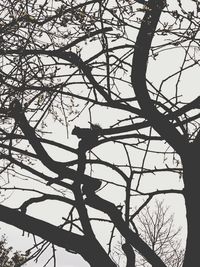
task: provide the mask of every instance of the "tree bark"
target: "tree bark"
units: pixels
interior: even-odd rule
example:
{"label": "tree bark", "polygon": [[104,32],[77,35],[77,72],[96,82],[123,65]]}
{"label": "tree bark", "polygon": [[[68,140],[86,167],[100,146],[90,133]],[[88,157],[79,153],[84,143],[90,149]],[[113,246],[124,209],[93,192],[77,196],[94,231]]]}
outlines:
{"label": "tree bark", "polygon": [[200,235],[200,219],[198,206],[200,202],[200,166],[199,162],[200,158],[200,151],[197,147],[193,145],[189,145],[186,155],[183,159],[183,173],[184,185],[185,185],[184,189],[185,205],[186,209],[187,225],[187,236],[185,256],[184,260],[183,267],[197,266],[200,258],[200,249],[199,245]]}
{"label": "tree bark", "polygon": [[89,263],[91,267],[100,267],[104,266],[109,267],[116,267],[115,263],[113,262],[98,242],[97,240],[89,238],[86,236],[82,236],[59,228],[54,225],[32,217],[16,210],[0,205],[0,215],[1,213],[0,221],[4,222],[14,226],[24,231],[31,233],[40,237],[60,247],[64,248],[68,251],[71,251],[79,254]]}

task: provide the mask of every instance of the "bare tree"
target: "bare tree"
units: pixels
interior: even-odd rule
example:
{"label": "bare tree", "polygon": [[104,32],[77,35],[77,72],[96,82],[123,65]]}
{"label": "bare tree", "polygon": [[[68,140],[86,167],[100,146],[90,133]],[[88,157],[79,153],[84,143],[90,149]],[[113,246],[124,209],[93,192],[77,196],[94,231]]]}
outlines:
{"label": "bare tree", "polygon": [[[139,222],[137,228],[144,241],[155,251],[157,255],[159,255],[166,265],[172,267],[172,266],[181,267],[183,263],[184,251],[181,240],[181,228],[175,227],[174,222],[174,214],[169,215],[169,207],[164,207],[163,201],[156,200],[155,207],[146,206],[142,212],[137,216]],[[139,263],[138,261],[138,266],[148,266],[148,264],[141,258]]]}
{"label": "bare tree", "polygon": [[[135,226],[135,218],[154,197],[160,194],[181,195],[185,202],[187,225],[187,239],[183,267],[195,266],[199,260],[199,229],[200,221],[196,207],[199,200],[199,93],[194,94],[195,84],[195,76],[199,71],[199,15],[200,7],[198,1],[188,0],[186,4],[179,0],[171,1],[158,0],[140,1],[129,0],[101,1],[56,0],[14,1],[7,0],[0,3],[0,54],[1,58],[0,81],[1,86],[0,101],[1,197],[4,202],[0,207],[1,221],[12,225],[44,239],[47,244],[52,244],[52,260],[56,261],[54,245],[64,248],[69,252],[78,253],[92,266],[116,266],[114,260],[110,257],[115,237],[122,235],[125,241],[122,247],[127,258],[127,267],[132,266],[135,260],[134,249],[153,267],[165,267],[171,264],[163,260],[156,249],[137,233]],[[146,198],[136,212],[132,212],[140,197]],[[101,240],[102,229],[106,240]],[[188,85],[188,72],[192,77]],[[155,226],[159,227],[160,218]],[[44,250],[44,245],[39,254]]]}
{"label": "bare tree", "polygon": [[[166,207],[163,200],[156,199],[155,202],[150,205],[145,206],[143,210],[137,215],[135,222],[135,228],[138,234],[158,256],[162,259],[166,266],[175,267],[181,267],[183,263],[184,255],[184,251],[181,236],[182,235],[180,227],[175,226],[174,214],[170,214],[170,210],[169,207]],[[113,258],[118,266],[123,266],[127,264],[127,260],[126,255],[123,251],[123,246],[124,242],[123,237],[120,241],[115,247],[113,254]],[[148,262],[139,254],[134,250],[135,256],[135,266],[141,266],[146,267],[150,266]],[[133,260],[132,263],[133,266]]]}

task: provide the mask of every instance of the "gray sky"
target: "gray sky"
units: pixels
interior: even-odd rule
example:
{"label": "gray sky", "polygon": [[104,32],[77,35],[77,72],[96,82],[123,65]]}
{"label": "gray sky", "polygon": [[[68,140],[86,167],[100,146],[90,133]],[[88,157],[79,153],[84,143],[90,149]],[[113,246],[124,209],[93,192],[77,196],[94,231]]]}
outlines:
{"label": "gray sky", "polygon": [[[169,75],[175,72],[180,66],[183,54],[183,51],[172,50],[169,57],[169,52],[163,53],[158,64],[158,61],[149,60],[148,75],[154,83],[155,85],[159,85],[162,80]],[[161,187],[164,188],[168,188],[175,185],[177,188],[181,189],[183,185],[181,180],[172,176],[172,175],[163,174],[162,177],[147,176],[143,177],[142,188],[148,190],[148,189],[155,190]],[[32,237],[27,238],[27,234],[22,237],[22,231],[17,230],[10,226],[9,225],[1,224],[1,232],[7,234],[9,245],[12,245],[15,249],[23,251],[27,249],[32,243]],[[187,99],[193,100],[197,96],[199,95],[199,89],[196,83],[197,79],[199,76],[199,68],[186,71],[185,78],[181,80],[180,87],[180,93],[185,93]],[[47,203],[40,208],[36,207],[31,208],[34,214],[39,215],[43,218],[48,217],[51,222],[57,224],[61,223],[61,218],[63,214],[64,205],[52,202],[50,207]],[[176,225],[183,224],[183,240],[185,237],[185,221],[184,202],[182,197],[171,195],[166,196],[161,196],[161,200],[164,197],[169,206],[170,205],[175,216]],[[68,253],[62,249],[58,249],[58,267],[88,267],[89,265],[79,256]],[[107,127],[115,121],[124,115],[115,111],[109,112],[106,108],[94,109],[93,108],[94,114],[95,122],[100,123],[103,127]],[[125,154],[118,154],[118,147],[112,144],[97,148],[95,151],[99,153],[105,153],[105,158],[111,159],[115,162],[119,162],[125,161]],[[73,136],[73,141],[66,139],[66,130],[61,130],[60,126],[51,121],[50,124],[49,131],[53,132],[52,138],[58,141],[68,143],[72,146],[77,146],[78,140]],[[110,188],[102,193],[106,198],[117,202],[121,194],[121,189],[117,188],[111,192],[111,188]],[[84,127],[88,127],[88,113],[84,112],[79,119],[75,121],[75,124]],[[66,159],[66,154],[61,151],[58,153],[49,146],[48,152],[53,156],[55,160]],[[16,201],[21,202],[23,198],[17,193],[4,203],[15,204],[16,206]],[[27,263],[26,267],[34,267],[42,266],[42,261],[44,264],[44,258],[48,259],[49,258],[43,255],[38,263]],[[173,83],[173,79],[164,85],[163,89],[166,94],[170,94],[171,86]],[[106,177],[112,174],[107,170],[103,169],[99,169],[102,177]],[[99,232],[99,238],[105,239],[108,233],[104,232],[105,236],[103,236],[101,227],[97,226],[96,227]],[[149,163],[152,164],[156,161],[156,156],[148,158]],[[52,209],[56,210],[58,216],[52,216]],[[90,45],[90,49],[86,49],[91,53],[94,46]],[[135,154],[132,155],[133,162],[135,162]],[[138,161],[141,155],[138,154],[137,159]],[[70,130],[74,127],[72,122]],[[193,89],[188,91],[188,88],[192,88]],[[182,2],[186,4],[186,0]],[[22,182],[18,181],[19,185]]]}

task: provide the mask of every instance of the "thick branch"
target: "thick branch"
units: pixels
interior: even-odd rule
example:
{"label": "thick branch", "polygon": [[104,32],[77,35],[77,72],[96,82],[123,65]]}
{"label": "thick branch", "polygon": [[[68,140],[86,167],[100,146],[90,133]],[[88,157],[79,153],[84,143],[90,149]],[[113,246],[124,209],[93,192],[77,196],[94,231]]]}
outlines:
{"label": "thick branch", "polygon": [[81,175],[83,178],[81,182],[83,183],[89,181],[93,184],[99,184],[99,181],[95,180],[96,179],[91,179],[91,177],[86,175],[80,174],[76,171],[72,169],[67,168],[64,163],[58,162],[52,159],[48,154],[44,148],[35,134],[35,130],[29,124],[23,112],[21,105],[18,100],[14,100],[10,108],[10,109],[9,113],[7,110],[8,115],[12,116],[21,129],[24,134],[31,145],[35,151],[37,155],[40,160],[47,168],[53,172],[58,174],[60,179],[66,178],[74,180],[77,176],[77,175]]}
{"label": "thick branch", "polygon": [[[89,237],[93,239],[94,237],[94,233],[92,229],[88,214],[87,209],[84,202],[81,187],[81,176],[77,176],[77,177],[73,184],[74,190],[74,194],[77,205],[77,211],[78,211],[81,223],[82,226],[85,234]],[[77,169],[80,174],[84,174],[85,170],[85,166],[86,162],[85,163],[86,158],[86,154],[85,156],[86,150],[84,149],[82,149],[82,142],[84,142],[83,139],[80,142],[79,140],[78,157],[78,167]],[[84,187],[87,185],[85,184],[82,186]]]}
{"label": "thick branch", "polygon": [[149,51],[151,47],[151,43],[164,5],[164,0],[149,0],[148,4],[148,8],[142,21],[140,30],[136,41],[133,59],[132,68],[132,75],[131,73],[132,82],[137,99],[145,117],[159,134],[179,153],[183,153],[184,147],[187,143],[185,139],[175,128],[164,115],[161,114],[156,108],[150,98],[147,87],[146,82],[146,73]]}
{"label": "thick branch", "polygon": [[69,251],[72,251],[79,254],[93,267],[101,266],[112,267],[116,267],[114,263],[113,263],[105,252],[97,242],[90,241],[87,237],[76,234],[59,228],[53,225],[43,221],[24,214],[16,210],[0,205],[1,221],[17,227],[18,228],[38,236],[60,247],[64,248]]}
{"label": "thick branch", "polygon": [[127,259],[126,266],[127,267],[135,267],[135,253],[131,245],[127,243],[124,243],[122,246],[122,248],[125,254]]}
{"label": "thick branch", "polygon": [[86,202],[88,205],[105,213],[109,216],[111,220],[121,234],[127,241],[129,243],[137,250],[138,250],[145,259],[154,267],[166,267],[166,266],[162,261],[148,245],[135,233],[128,228],[127,225],[123,219],[120,210],[118,210],[114,204],[107,201],[95,195],[94,195],[90,197],[92,198],[88,198],[87,197]]}

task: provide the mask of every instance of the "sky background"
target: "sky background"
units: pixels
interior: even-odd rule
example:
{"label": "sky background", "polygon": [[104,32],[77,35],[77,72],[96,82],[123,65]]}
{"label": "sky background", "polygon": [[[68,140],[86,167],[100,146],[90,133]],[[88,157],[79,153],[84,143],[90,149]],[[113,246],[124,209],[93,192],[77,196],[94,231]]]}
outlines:
{"label": "sky background", "polygon": [[[150,60],[148,70],[148,75],[157,87],[162,81],[164,79],[179,69],[184,55],[183,50],[176,49],[178,50],[166,51],[160,56],[159,61]],[[180,190],[183,186],[182,181],[170,174],[163,173],[161,177],[154,177],[151,175],[143,177],[142,188],[148,190],[157,190],[157,188],[163,188],[161,189],[176,187]],[[32,245],[32,237],[27,238],[27,232],[22,237],[22,231],[1,222],[0,226],[2,235],[4,232],[8,238],[8,245],[14,246],[14,249],[24,251]],[[197,81],[200,73],[199,71],[199,67],[187,71],[180,83],[180,94],[184,94],[186,100],[192,100],[199,95],[199,88]],[[182,225],[183,227],[182,233],[184,242],[186,234],[186,222],[185,217],[184,202],[182,196],[176,196],[171,194],[171,195],[164,195],[160,196],[160,199],[165,199],[167,205],[171,206],[171,210],[175,217],[175,222],[177,226]],[[50,202],[48,204],[44,204],[41,208],[35,207],[30,207],[30,213],[41,218],[45,218],[48,217],[51,222],[56,224],[60,224],[60,218],[63,214],[64,205]],[[58,249],[58,255],[57,259],[58,263],[58,267],[87,267],[89,266],[80,256],[71,254],[62,249]],[[116,120],[125,115],[116,111],[108,112],[107,108],[101,108],[101,111],[93,109],[95,120],[98,123],[103,127],[107,127]],[[60,126],[49,120],[49,130],[53,132],[52,139],[77,147],[78,141],[74,136],[67,140],[66,130],[62,130]],[[116,162],[121,162],[125,160],[125,154],[118,152],[118,148],[112,144],[95,149],[100,153],[104,153],[106,158],[111,158]],[[89,127],[88,122],[88,113],[83,113],[81,117],[71,124],[69,130],[71,131],[75,125],[83,127]],[[110,188],[104,192],[106,198],[117,202],[118,198],[121,193],[121,189],[117,189],[113,190]],[[21,202],[20,192],[6,200],[3,204],[7,204],[10,206],[15,206],[17,201]],[[28,262],[25,266],[30,267],[41,266],[51,253],[48,249],[46,255],[42,256],[38,263]],[[57,160],[67,157],[66,154],[61,151],[57,152],[50,147],[48,147],[48,152]],[[109,229],[104,229],[99,225],[95,226],[99,233],[99,238],[105,241],[108,233],[105,230],[109,231]],[[164,86],[165,93],[170,95],[173,86],[174,80],[170,79]],[[156,155],[148,158],[148,162],[153,165],[157,161]],[[95,53],[96,51],[94,45],[90,45],[89,49],[86,50],[90,53]],[[108,176],[109,174],[108,170],[101,169],[101,176]],[[134,162],[136,157],[137,156],[132,155]],[[58,216],[55,216],[54,211],[56,210]],[[54,265],[50,264],[47,266],[51,267]],[[140,156],[138,153],[138,160]],[[183,1],[185,4],[187,1]]]}

